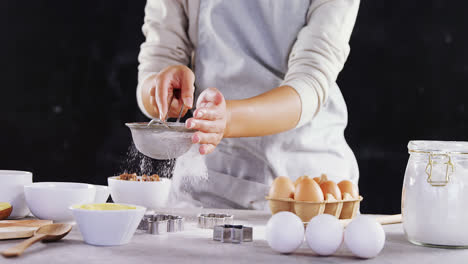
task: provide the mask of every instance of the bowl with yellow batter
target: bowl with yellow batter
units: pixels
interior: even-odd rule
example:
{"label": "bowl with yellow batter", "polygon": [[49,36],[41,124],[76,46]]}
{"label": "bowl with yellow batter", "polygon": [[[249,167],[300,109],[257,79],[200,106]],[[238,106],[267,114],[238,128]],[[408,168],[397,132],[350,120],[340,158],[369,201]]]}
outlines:
{"label": "bowl with yellow batter", "polygon": [[85,243],[98,246],[111,246],[127,244],[131,239],[144,215],[146,208],[141,206],[128,204],[102,203],[92,203],[72,206],[70,208],[85,242]]}

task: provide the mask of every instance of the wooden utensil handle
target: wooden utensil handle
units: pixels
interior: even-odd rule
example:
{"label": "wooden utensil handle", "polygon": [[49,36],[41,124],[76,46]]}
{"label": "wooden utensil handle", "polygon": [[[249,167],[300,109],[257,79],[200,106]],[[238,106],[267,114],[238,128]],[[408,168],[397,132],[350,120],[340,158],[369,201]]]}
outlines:
{"label": "wooden utensil handle", "polygon": [[401,223],[402,221],[402,216],[401,214],[397,214],[395,215],[391,215],[379,217],[376,219],[379,223],[383,225],[394,224]]}
{"label": "wooden utensil handle", "polygon": [[21,255],[28,247],[37,242],[43,239],[48,235],[45,234],[36,234],[36,235],[2,252],[3,257],[16,257]]}
{"label": "wooden utensil handle", "polygon": [[[382,225],[396,224],[402,222],[402,216],[401,214],[398,214],[394,215],[389,215],[377,217],[376,216],[375,220]],[[340,219],[340,222],[346,227],[352,220],[353,219]]]}
{"label": "wooden utensil handle", "polygon": [[45,224],[29,223],[0,223],[0,228],[9,227],[19,227],[17,226],[26,227],[39,227]]}
{"label": "wooden utensil handle", "polygon": [[25,226],[30,227],[38,227],[49,224],[51,224],[54,222],[51,220],[3,220],[5,221],[0,221],[0,228],[5,227]]}

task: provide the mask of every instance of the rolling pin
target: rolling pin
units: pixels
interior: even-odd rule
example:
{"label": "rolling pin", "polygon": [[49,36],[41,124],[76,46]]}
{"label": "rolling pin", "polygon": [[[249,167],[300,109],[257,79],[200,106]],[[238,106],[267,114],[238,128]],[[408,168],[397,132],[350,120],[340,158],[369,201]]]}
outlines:
{"label": "rolling pin", "polygon": [[[396,224],[401,223],[402,221],[402,216],[401,214],[398,214],[394,215],[387,215],[375,217],[376,221],[383,225]],[[346,227],[352,220],[353,219],[343,219],[339,221]]]}

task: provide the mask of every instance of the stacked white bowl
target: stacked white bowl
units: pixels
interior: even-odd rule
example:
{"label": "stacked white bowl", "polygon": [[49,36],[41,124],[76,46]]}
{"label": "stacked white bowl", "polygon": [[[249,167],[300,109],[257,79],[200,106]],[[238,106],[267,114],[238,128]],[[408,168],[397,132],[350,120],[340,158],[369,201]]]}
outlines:
{"label": "stacked white bowl", "polygon": [[13,208],[13,210],[9,218],[10,219],[15,219],[22,218],[28,215],[30,211],[29,210],[25,199],[24,190],[24,186],[32,183],[33,176],[31,172],[24,171],[4,170],[0,170],[0,202],[7,202],[11,204]]}
{"label": "stacked white bowl", "polygon": [[25,197],[29,208],[34,216],[40,219],[54,220],[60,222],[68,222],[73,221],[73,216],[70,211],[69,207],[76,204],[85,204],[94,202],[96,194],[96,188],[94,185],[82,183],[62,182],[37,182],[24,186]]}

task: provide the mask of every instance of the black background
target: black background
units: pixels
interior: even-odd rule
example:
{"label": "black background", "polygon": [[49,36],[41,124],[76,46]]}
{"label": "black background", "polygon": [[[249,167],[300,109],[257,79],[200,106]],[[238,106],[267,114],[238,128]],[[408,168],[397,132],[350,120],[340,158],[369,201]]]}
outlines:
{"label": "black background", "polygon": [[[1,90],[0,113],[0,168],[33,171],[35,181],[73,181],[106,184],[106,178],[127,168],[126,159],[131,137],[123,122],[147,120],[137,109],[135,94],[139,46],[143,41],[141,30],[145,1],[26,1],[0,0],[0,82]],[[349,120],[346,136],[357,157],[360,168],[360,190],[365,199],[361,206],[363,213],[395,213],[400,211],[401,188],[408,155],[406,145],[410,139],[467,140],[467,129],[465,124],[468,76],[467,50],[468,44],[466,3],[462,1],[405,1],[363,0],[351,42],[351,54],[338,80],[348,106]]]}

